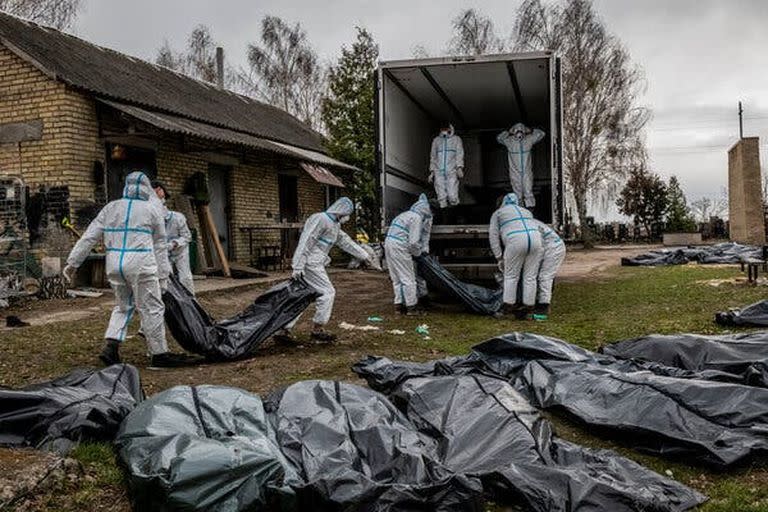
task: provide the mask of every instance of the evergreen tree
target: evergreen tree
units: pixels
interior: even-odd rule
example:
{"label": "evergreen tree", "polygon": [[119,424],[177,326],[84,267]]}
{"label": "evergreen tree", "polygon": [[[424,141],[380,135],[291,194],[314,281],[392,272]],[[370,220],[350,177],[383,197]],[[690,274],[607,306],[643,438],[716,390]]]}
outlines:
{"label": "evergreen tree", "polygon": [[667,188],[668,207],[665,232],[695,232],[697,227],[690,210],[687,204],[687,200],[676,176],[671,176]]}
{"label": "evergreen tree", "polygon": [[379,49],[370,33],[366,30],[358,27],[356,39],[351,48],[343,47],[341,57],[335,66],[331,67],[329,74],[329,92],[322,104],[322,117],[328,133],[327,148],[331,156],[357,167],[362,171],[355,172],[352,187],[352,194],[358,208],[357,224],[365,230],[372,239],[377,239],[380,231],[380,215],[377,198],[376,162],[375,153],[375,123],[374,106],[375,102],[374,73],[377,63]]}
{"label": "evergreen tree", "polygon": [[644,227],[649,237],[653,237],[656,231],[654,228],[662,223],[665,215],[668,210],[668,203],[669,197],[666,184],[657,174],[643,170],[635,170],[631,174],[616,203],[621,213],[633,218],[635,224]]}

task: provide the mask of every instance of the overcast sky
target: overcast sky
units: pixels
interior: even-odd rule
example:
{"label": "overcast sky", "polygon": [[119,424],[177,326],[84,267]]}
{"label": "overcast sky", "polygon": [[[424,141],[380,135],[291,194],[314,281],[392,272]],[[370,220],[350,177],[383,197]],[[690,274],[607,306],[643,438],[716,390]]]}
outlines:
{"label": "overcast sky", "polygon": [[[768,0],[595,0],[595,6],[613,32],[626,44],[633,58],[645,71],[648,88],[642,102],[653,110],[654,117],[647,130],[652,168],[664,176],[678,175],[690,200],[703,196],[718,197],[727,182],[727,150],[738,138],[737,101],[743,100],[745,111],[745,135],[761,136],[761,160],[768,158],[768,73],[765,54],[768,47]],[[322,59],[331,62],[337,58],[341,45],[353,41],[355,25],[368,28],[380,44],[382,59],[409,58],[417,43],[438,54],[451,37],[451,20],[461,8],[476,7],[494,19],[499,33],[510,34],[517,0],[487,0],[483,2],[410,0],[390,0],[386,2],[366,0],[219,0],[215,2],[202,0],[85,0],[85,8],[73,30],[80,37],[151,61],[165,38],[176,48],[182,47],[189,32],[198,24],[208,24],[231,64],[243,64],[247,42],[258,40],[260,19],[268,13],[303,25]]]}

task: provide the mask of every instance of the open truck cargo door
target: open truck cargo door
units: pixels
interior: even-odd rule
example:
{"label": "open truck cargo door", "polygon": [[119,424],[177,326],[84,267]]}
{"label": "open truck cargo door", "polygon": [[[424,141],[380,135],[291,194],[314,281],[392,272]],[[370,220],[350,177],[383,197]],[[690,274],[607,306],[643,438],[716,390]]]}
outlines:
{"label": "open truck cargo door", "polygon": [[511,190],[506,148],[496,141],[497,135],[518,122],[543,130],[547,136],[532,149],[536,207],[531,209],[537,218],[559,229],[563,221],[562,129],[559,59],[551,52],[423,59],[381,62],[377,74],[377,140],[383,226],[384,230],[395,216],[408,208],[423,191],[434,200],[434,188],[428,181],[431,142],[438,133],[440,124],[449,120],[464,143],[464,176],[461,181],[459,206],[436,210],[431,246],[442,264],[463,278],[481,279],[490,276],[495,267],[487,239],[487,225],[499,198]]}

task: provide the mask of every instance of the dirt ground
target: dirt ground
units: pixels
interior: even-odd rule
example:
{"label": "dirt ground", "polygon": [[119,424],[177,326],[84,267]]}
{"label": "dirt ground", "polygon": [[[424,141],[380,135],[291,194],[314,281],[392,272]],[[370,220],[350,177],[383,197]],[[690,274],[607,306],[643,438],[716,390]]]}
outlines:
{"label": "dirt ground", "polygon": [[[60,299],[41,301],[30,299],[19,302],[4,310],[0,310],[0,319],[14,314],[32,325],[41,325],[83,320],[98,316],[111,309],[113,303],[111,291],[107,289],[101,298]],[[640,254],[656,247],[652,246],[617,246],[590,250],[578,249],[568,251],[565,261],[558,274],[558,279],[566,282],[570,282],[598,277],[607,270],[620,264],[621,258]],[[274,274],[269,279],[229,280],[217,278],[196,281],[199,297],[211,297],[212,305],[216,307],[222,306],[221,315],[226,315],[241,310],[251,299],[253,290],[263,289],[272,281],[288,278],[288,273]],[[0,333],[8,330],[3,320],[0,324]],[[230,300],[235,309],[229,312],[226,307]],[[237,309],[237,304],[241,304],[241,308]],[[236,287],[233,291],[227,288]]]}
{"label": "dirt ground", "polygon": [[566,259],[557,276],[559,280],[569,282],[598,277],[606,271],[613,267],[619,266],[621,258],[632,257],[661,247],[650,245],[642,246],[608,246],[590,250],[569,250],[566,255]]}

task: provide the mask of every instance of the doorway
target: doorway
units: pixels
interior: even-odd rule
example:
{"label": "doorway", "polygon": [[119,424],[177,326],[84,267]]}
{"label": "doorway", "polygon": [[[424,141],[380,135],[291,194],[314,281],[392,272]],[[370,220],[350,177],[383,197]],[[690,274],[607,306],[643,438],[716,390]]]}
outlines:
{"label": "doorway", "polygon": [[[279,223],[283,224],[290,223],[297,223],[299,219],[298,184],[298,180],[297,176],[279,174],[278,179],[279,207]],[[285,227],[281,229],[281,252],[284,259],[290,257],[297,247],[299,238],[299,229]]]}
{"label": "doorway", "polygon": [[138,170],[144,172],[153,181],[157,176],[157,172],[155,151],[151,149],[109,143],[106,148],[107,154],[107,190],[108,202],[122,197],[125,178],[130,173]]}
{"label": "doorway", "polygon": [[219,240],[227,257],[231,257],[231,250],[229,240],[229,189],[228,185],[229,179],[230,167],[214,164],[209,164],[208,169],[208,184],[210,202],[209,207],[214,224],[216,228]]}

